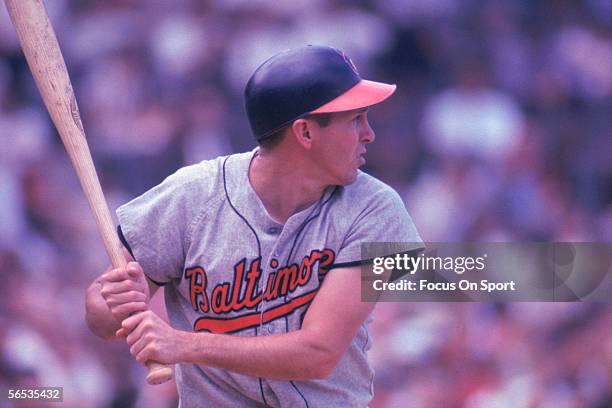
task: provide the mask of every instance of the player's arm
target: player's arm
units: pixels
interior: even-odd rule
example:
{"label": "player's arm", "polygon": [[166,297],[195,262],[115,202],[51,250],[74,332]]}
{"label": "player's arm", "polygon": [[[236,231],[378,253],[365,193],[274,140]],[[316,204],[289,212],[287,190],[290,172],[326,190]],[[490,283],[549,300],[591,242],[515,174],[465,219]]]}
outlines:
{"label": "player's arm", "polygon": [[131,352],[140,363],[152,359],[165,363],[190,362],[260,377],[289,380],[325,378],[331,373],[349,346],[357,331],[374,307],[374,303],[364,303],[360,301],[360,267],[346,267],[329,271],[318,293],[307,311],[301,329],[293,332],[253,337],[246,337],[218,334],[182,332],[172,329],[153,314],[148,312],[132,316],[123,322],[124,329],[119,334],[130,333],[127,338]]}
{"label": "player's arm", "polygon": [[86,295],[86,321],[92,333],[102,338],[111,339],[115,337],[115,333],[121,326],[121,322],[134,313],[146,310],[149,299],[153,296],[158,287],[144,275],[140,266],[133,258],[128,251],[124,249],[124,254],[128,267],[114,269],[110,267],[89,286]]}

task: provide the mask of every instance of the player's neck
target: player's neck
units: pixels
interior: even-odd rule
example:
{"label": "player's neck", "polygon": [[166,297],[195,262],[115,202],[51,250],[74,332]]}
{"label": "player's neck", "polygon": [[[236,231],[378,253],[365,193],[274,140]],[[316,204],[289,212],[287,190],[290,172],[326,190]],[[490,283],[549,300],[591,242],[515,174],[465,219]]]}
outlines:
{"label": "player's neck", "polygon": [[284,224],[289,217],[307,208],[321,198],[327,186],[312,176],[308,170],[309,164],[300,159],[290,160],[279,154],[264,154],[257,154],[251,162],[249,170],[249,179],[252,186],[264,205],[270,216],[276,220]]}

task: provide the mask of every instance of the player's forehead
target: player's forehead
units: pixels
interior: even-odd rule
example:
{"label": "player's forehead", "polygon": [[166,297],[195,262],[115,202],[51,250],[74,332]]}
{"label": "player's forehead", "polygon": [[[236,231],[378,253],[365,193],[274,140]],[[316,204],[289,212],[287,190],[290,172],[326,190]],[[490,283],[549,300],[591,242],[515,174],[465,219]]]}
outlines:
{"label": "player's forehead", "polygon": [[364,108],[360,108],[346,111],[338,112],[338,113],[342,114],[351,115],[363,113],[367,112],[369,109],[369,107],[362,107]]}
{"label": "player's forehead", "polygon": [[344,118],[353,117],[360,114],[365,113],[370,109],[367,107],[363,107],[365,108],[360,108],[356,109],[332,113],[332,118]]}

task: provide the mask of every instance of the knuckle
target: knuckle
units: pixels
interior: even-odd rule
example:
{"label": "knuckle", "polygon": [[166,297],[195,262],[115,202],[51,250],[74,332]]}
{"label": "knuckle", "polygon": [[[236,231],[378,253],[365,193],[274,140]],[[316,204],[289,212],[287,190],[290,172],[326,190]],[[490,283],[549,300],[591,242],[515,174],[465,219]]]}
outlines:
{"label": "knuckle", "polygon": [[144,295],[141,291],[137,290],[131,290],[130,292],[130,296],[135,299],[138,300],[144,300]]}
{"label": "knuckle", "polygon": [[133,291],[137,291],[138,287],[136,283],[132,280],[126,280],[125,283],[125,290],[126,292]]}
{"label": "knuckle", "polygon": [[117,279],[117,278],[119,275],[119,270],[117,269],[112,269],[106,274],[107,276],[107,280],[112,280]]}
{"label": "knuckle", "polygon": [[149,356],[150,352],[148,348],[149,347],[144,347],[139,354],[140,361],[138,361],[142,364],[144,364],[149,360]]}

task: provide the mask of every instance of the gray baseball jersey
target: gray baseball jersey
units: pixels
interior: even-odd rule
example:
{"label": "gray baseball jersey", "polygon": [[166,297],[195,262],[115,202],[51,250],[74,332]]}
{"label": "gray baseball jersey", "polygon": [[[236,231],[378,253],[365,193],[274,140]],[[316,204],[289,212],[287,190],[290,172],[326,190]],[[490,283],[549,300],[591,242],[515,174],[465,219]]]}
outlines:
{"label": "gray baseball jersey", "polygon": [[[219,158],[183,168],[146,193],[121,207],[117,211],[123,238],[149,278],[165,286],[165,299],[171,326],[184,331],[205,331],[242,336],[259,336],[298,330],[309,306],[330,268],[357,265],[362,261],[360,243],[365,242],[418,242],[420,238],[398,194],[385,184],[360,171],[355,182],[349,186],[328,188],[318,202],[289,218],[283,226],[270,217],[249,182],[248,169],[255,151]],[[324,380],[284,381],[259,378],[195,364],[177,364],[176,377],[181,407],[240,407],[245,406],[296,407],[366,407],[373,395],[373,372],[365,355],[371,344],[368,332],[369,317],[359,329],[347,351],[330,376]]]}

